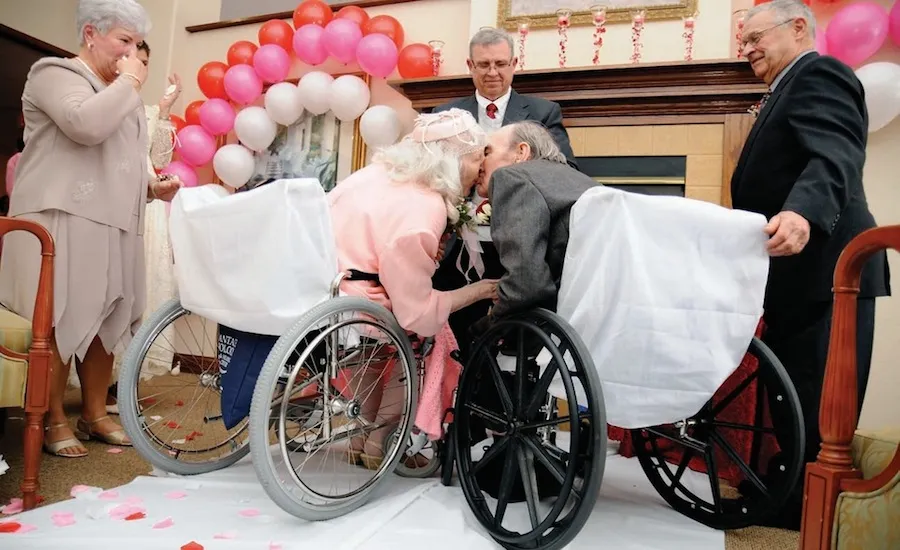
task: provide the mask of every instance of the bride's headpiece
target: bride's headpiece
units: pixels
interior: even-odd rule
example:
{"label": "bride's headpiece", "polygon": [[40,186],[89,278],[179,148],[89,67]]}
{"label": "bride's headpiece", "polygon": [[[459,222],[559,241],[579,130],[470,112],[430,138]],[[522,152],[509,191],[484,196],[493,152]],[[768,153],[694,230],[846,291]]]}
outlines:
{"label": "bride's headpiece", "polygon": [[420,115],[416,118],[413,130],[405,139],[412,140],[420,143],[431,152],[428,143],[441,142],[445,151],[461,156],[485,147],[487,143],[487,135],[470,113],[462,109],[455,108],[447,111]]}

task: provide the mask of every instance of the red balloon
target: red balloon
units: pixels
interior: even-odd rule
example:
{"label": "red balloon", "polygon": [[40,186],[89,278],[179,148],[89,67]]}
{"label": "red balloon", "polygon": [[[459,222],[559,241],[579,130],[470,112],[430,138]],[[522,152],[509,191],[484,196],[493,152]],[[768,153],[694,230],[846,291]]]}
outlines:
{"label": "red balloon", "polygon": [[200,125],[199,110],[205,101],[203,100],[199,100],[189,103],[185,110],[185,116],[184,118],[188,126],[189,125]]}
{"label": "red balloon", "polygon": [[187,125],[186,121],[180,117],[176,115],[170,115],[170,120],[173,125],[176,134],[183,128]]}
{"label": "red balloon", "polygon": [[228,99],[224,87],[224,75],[228,68],[227,64],[217,61],[212,61],[203,65],[199,70],[197,74],[197,79],[198,85],[202,93],[208,98],[217,98]]}
{"label": "red balloon", "polygon": [[400,23],[394,18],[388,15],[378,15],[368,20],[362,27],[364,37],[369,34],[376,33],[385,34],[394,41],[398,49],[402,48],[404,37],[404,31]]}
{"label": "red balloon", "polygon": [[253,56],[258,49],[257,45],[249,41],[242,41],[244,40],[233,43],[227,53],[227,57],[228,65],[231,66],[242,64],[252,65]]}
{"label": "red balloon", "polygon": [[292,52],[293,48],[292,43],[294,31],[288,23],[282,20],[268,20],[260,29],[258,35],[260,45],[273,44],[279,45],[288,52]]}
{"label": "red balloon", "polygon": [[298,5],[293,14],[293,20],[294,28],[298,29],[304,25],[309,24],[315,24],[324,27],[334,18],[334,14],[330,5],[320,0],[305,0]]}
{"label": "red balloon", "polygon": [[398,59],[398,72],[402,78],[420,78],[433,76],[433,51],[431,47],[425,44],[419,43],[414,43],[405,47],[400,51]]}
{"label": "red balloon", "polygon": [[361,27],[369,20],[369,16],[365,10],[356,6],[347,6],[342,8],[335,14],[334,18],[344,18],[352,20],[358,23]]}

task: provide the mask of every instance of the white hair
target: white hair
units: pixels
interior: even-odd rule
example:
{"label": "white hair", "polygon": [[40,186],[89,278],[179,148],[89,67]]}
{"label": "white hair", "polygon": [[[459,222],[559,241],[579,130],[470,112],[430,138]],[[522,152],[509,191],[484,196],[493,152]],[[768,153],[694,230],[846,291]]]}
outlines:
{"label": "white hair", "polygon": [[773,11],[779,23],[784,23],[795,18],[802,18],[806,20],[809,36],[814,39],[816,34],[816,22],[815,17],[810,7],[800,0],[772,0],[769,2],[757,5],[749,9],[744,20],[748,20],[754,16],[764,11]]}
{"label": "white hair", "polygon": [[510,54],[510,60],[514,55],[514,47],[512,37],[505,31],[495,28],[490,27],[479,30],[471,39],[469,45],[469,59],[473,57],[474,46],[489,46],[501,43],[506,42],[509,48]]}
{"label": "white hair", "polygon": [[529,145],[530,151],[530,159],[539,159],[546,160],[563,164],[567,163],[566,159],[553,137],[543,125],[537,122],[527,120],[514,123],[510,125],[510,145],[513,146],[519,143],[525,143]]}
{"label": "white hair", "polygon": [[112,28],[121,27],[139,34],[142,38],[148,34],[151,28],[151,22],[143,6],[135,0],[79,0],[76,12],[76,20],[79,44],[84,46],[84,30],[87,25],[93,26],[101,34],[107,34]]}

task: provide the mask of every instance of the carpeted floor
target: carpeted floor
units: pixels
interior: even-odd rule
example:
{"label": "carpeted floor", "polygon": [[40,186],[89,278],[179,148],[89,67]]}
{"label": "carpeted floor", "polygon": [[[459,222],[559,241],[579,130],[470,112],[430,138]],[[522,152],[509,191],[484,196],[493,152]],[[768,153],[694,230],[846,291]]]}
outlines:
{"label": "carpeted floor", "polygon": [[[77,484],[101,487],[108,489],[126,484],[136,477],[150,473],[150,467],[132,448],[123,448],[124,452],[117,454],[107,453],[109,446],[89,441],[86,445],[90,454],[88,458],[76,459],[65,459],[44,454],[41,463],[40,494],[48,504],[69,498],[70,487]],[[10,418],[6,422],[4,435],[0,440],[0,453],[9,464],[10,470],[0,477],[0,505],[7,503],[11,498],[19,496],[22,467],[22,437],[23,423],[21,411],[9,411]],[[799,547],[799,533],[767,528],[754,527],[725,533],[725,550],[793,550]],[[78,394],[74,394],[67,401],[71,404],[73,426]]]}

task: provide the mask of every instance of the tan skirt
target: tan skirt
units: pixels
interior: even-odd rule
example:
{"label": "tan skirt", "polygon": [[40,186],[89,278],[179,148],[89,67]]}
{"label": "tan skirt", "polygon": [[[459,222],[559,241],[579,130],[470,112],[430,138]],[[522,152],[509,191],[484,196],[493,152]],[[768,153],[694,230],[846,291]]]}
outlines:
{"label": "tan skirt", "polygon": [[[145,263],[143,237],[138,234],[138,217],[134,215],[132,226],[128,232],[56,210],[17,216],[43,225],[53,236],[56,247],[54,283],[54,312],[53,321],[57,346],[63,362],[69,362],[73,356],[83,359],[91,343],[98,336],[107,353],[121,352],[130,342],[140,323],[146,300]],[[32,320],[40,266],[40,244],[34,237],[24,232],[14,232],[4,237],[3,250],[0,260],[0,303],[22,317]]]}

